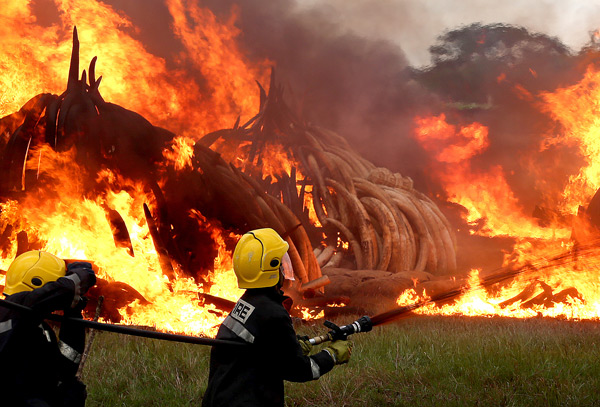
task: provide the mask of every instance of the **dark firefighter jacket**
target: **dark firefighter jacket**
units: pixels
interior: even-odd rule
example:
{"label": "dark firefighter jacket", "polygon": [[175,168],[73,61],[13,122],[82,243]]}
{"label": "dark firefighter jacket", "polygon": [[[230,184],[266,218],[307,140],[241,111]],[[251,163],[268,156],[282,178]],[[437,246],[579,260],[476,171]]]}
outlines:
{"label": "dark firefighter jacket", "polygon": [[238,301],[233,310],[225,319],[219,329],[217,338],[222,339],[244,341],[249,346],[241,347],[215,346],[211,352],[209,382],[203,400],[202,407],[254,407],[284,406],[284,380],[299,382],[309,381],[318,378],[332,369],[334,365],[333,359],[327,352],[323,351],[309,357],[303,355],[289,314],[282,304],[286,298],[274,287],[255,289],[248,289]]}
{"label": "dark firefighter jacket", "polygon": [[62,322],[58,340],[50,326],[43,321],[43,315],[47,315],[56,310],[65,310],[65,314],[72,317],[76,315],[81,316],[81,311],[71,311],[80,302],[80,277],[76,274],[71,274],[29,292],[22,292],[7,296],[6,300],[29,307],[36,311],[36,315],[26,314],[0,306],[0,404],[13,406],[30,405],[44,405],[43,401],[51,406],[71,396],[60,393],[66,388],[71,388],[69,383],[74,381],[85,343],[85,329],[81,326],[76,326],[72,323]]}

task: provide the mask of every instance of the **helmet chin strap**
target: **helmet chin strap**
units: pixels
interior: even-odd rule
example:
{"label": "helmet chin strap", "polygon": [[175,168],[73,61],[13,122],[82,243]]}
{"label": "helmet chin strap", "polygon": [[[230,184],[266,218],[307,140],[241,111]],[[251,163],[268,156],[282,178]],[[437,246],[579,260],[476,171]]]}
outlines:
{"label": "helmet chin strap", "polygon": [[279,290],[281,290],[283,287],[285,280],[284,274],[283,273],[280,267],[279,274],[279,278],[278,283],[274,286]]}

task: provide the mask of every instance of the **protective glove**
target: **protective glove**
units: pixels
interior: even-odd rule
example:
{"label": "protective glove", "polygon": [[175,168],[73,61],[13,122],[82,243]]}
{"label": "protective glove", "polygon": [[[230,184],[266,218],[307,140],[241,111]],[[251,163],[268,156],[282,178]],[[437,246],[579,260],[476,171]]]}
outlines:
{"label": "protective glove", "polygon": [[86,307],[88,302],[88,298],[84,296],[82,297],[81,297],[78,303],[72,308],[71,308],[64,310],[64,315],[68,317],[82,318],[82,313],[85,308]]}
{"label": "protective glove", "polygon": [[88,290],[88,289],[96,284],[96,277],[92,267],[91,263],[87,262],[74,262],[67,265],[67,270],[66,275],[75,274],[79,277],[80,281],[81,295],[85,294]]}
{"label": "protective glove", "polygon": [[309,341],[309,338],[306,336],[297,336],[298,341],[302,349],[303,354],[304,356],[308,356],[312,350],[313,346]]}
{"label": "protective glove", "polygon": [[336,340],[331,342],[328,347],[324,348],[332,357],[336,365],[348,363],[351,355],[352,347],[352,343],[347,340]]}

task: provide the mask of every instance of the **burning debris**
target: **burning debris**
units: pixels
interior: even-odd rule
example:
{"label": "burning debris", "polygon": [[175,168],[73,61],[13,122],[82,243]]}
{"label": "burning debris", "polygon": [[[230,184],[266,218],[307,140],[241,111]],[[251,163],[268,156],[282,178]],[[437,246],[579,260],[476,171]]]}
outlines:
{"label": "burning debris", "polygon": [[[31,99],[20,111],[0,119],[0,149],[3,158],[0,169],[0,249],[5,260],[28,249],[44,248],[66,258],[92,258],[102,270],[96,295],[106,297],[102,318],[180,332],[210,332],[240,293],[229,276],[231,251],[239,234],[254,228],[272,227],[287,239],[298,282],[288,289],[298,307],[295,314],[312,316],[358,309],[378,312],[395,305],[398,295],[412,291],[420,299],[470,283],[468,275],[458,275],[455,229],[432,200],[414,188],[411,178],[371,163],[355,151],[352,143],[334,132],[304,121],[283,101],[283,90],[272,73],[268,91],[259,86],[259,112],[250,119],[232,116],[233,109],[224,109],[224,119],[210,122],[217,130],[201,136],[192,132],[206,130],[183,121],[173,124],[180,136],[152,124],[141,115],[107,101],[100,95],[95,58],[80,77],[78,40],[75,34],[66,92],[60,95],[42,94]],[[518,235],[515,250],[506,257],[504,265],[517,269],[530,263],[532,253],[572,249],[569,206],[582,204],[582,197],[572,197],[559,209],[542,209],[539,216],[523,216],[521,198],[511,188],[519,174],[508,174],[501,165],[488,167],[488,148],[498,142],[495,129],[479,122],[492,121],[508,98],[501,90],[508,86],[528,116],[535,91],[554,89],[556,82],[541,81],[544,71],[527,68],[518,59],[519,44],[525,44],[528,56],[538,50],[560,57],[560,69],[568,70],[568,52],[544,37],[528,38],[528,32],[494,27],[467,27],[468,41],[463,41],[456,61],[440,47],[438,64],[415,78],[439,87],[456,81],[435,82],[438,74],[459,75],[470,84],[469,68],[474,60],[462,54],[474,48],[478,58],[489,58],[490,69],[481,88],[494,91],[465,100],[463,87],[450,89],[449,99],[460,102],[437,106],[447,114],[419,115],[415,121],[415,143],[437,162],[428,167],[427,177],[435,178],[441,192],[435,194],[464,209],[468,233],[493,237],[511,233]],[[594,287],[582,287],[567,277],[572,265],[535,281],[519,281],[501,297],[506,309],[528,303],[532,310],[538,306],[591,298]],[[501,72],[505,55],[518,67],[518,74],[535,77],[538,88],[521,88],[514,72]],[[552,93],[538,97],[554,102],[553,115],[567,102]],[[162,105],[160,125],[168,128],[168,103]],[[514,47],[502,52],[505,35],[515,36]],[[595,81],[591,76],[576,92],[583,94]],[[579,268],[591,263],[588,253],[579,259]],[[480,45],[479,28],[491,31]],[[180,103],[173,102],[179,118],[185,112]],[[532,180],[521,181],[521,189],[531,190]],[[486,41],[500,53],[487,52]],[[545,160],[551,162],[558,154],[554,150]],[[537,188],[549,171],[536,178]],[[577,130],[577,124],[564,122],[565,127]],[[513,154],[509,168],[517,170]],[[576,229],[580,237],[588,229]],[[540,228],[540,216],[547,224]]]}
{"label": "burning debris", "polygon": [[[262,169],[260,163],[269,159],[269,146],[275,143],[282,143],[288,155],[295,164],[290,170],[290,175],[276,175],[274,180],[268,176],[260,190],[266,189],[294,211],[307,231],[322,267],[336,267],[343,263],[347,268],[387,270],[394,272],[413,270],[442,274],[456,271],[455,242],[452,227],[433,201],[413,188],[412,179],[376,166],[359,156],[343,137],[325,129],[301,123],[283,102],[282,88],[277,86],[272,76],[269,95],[262,90],[260,113],[243,126],[207,135],[200,142],[214,143],[223,142],[214,148],[226,157],[232,148],[236,153],[247,151],[247,159],[241,168],[260,180]],[[340,240],[349,244],[353,258],[348,258]],[[237,158],[230,155],[232,162]]]}
{"label": "burning debris", "polygon": [[[104,216],[104,230],[109,230],[115,247],[109,252],[130,263],[154,255],[149,267],[160,271],[164,295],[188,294],[189,306],[210,304],[216,316],[230,308],[230,301],[210,291],[220,284],[214,279],[219,247],[229,248],[235,235],[250,229],[273,227],[290,244],[290,256],[297,275],[297,284],[288,289],[297,302],[313,309],[348,301],[344,296],[324,297],[322,288],[331,281],[321,270],[340,266],[349,269],[444,273],[456,270],[455,240],[448,221],[431,200],[413,188],[411,179],[376,166],[356,154],[343,138],[325,129],[302,123],[283,102],[283,88],[277,85],[273,73],[268,93],[259,85],[261,98],[258,115],[243,124],[205,135],[191,146],[167,130],[152,125],[140,115],[104,100],[99,91],[100,79],[95,75],[96,58],[92,59],[88,71],[79,76],[79,43],[76,29],[66,91],[62,95],[42,94],[33,98],[18,112],[0,120],[4,136],[1,194],[3,204],[2,245],[5,258],[37,247],[68,252],[69,239],[52,242],[53,234],[44,234],[45,216],[30,217],[27,208],[36,208],[50,216],[73,205],[91,201]],[[156,303],[156,294],[134,283],[125,269],[119,276],[103,255],[84,252],[101,266],[101,279],[90,295],[105,298],[102,317],[116,322]],[[94,233],[95,224],[83,213],[75,227]],[[77,178],[74,185],[64,186],[65,167]],[[134,235],[141,227],[145,246],[138,249]],[[119,202],[118,194],[136,195],[126,206]],[[179,287],[183,279],[188,289]],[[16,249],[10,242],[18,240]]]}

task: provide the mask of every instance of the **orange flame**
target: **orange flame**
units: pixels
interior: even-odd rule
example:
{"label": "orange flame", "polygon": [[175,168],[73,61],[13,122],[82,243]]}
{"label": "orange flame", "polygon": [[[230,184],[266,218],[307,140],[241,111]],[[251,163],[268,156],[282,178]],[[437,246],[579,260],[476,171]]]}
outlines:
{"label": "orange flame", "polygon": [[[600,319],[600,299],[599,292],[600,286],[597,279],[600,274],[599,262],[600,254],[596,251],[590,258],[580,261],[578,266],[585,272],[574,272],[572,263],[562,267],[556,266],[546,273],[520,276],[496,292],[491,292],[481,287],[480,270],[473,270],[469,275],[468,283],[464,288],[464,294],[453,303],[439,306],[432,302],[413,311],[418,314],[429,315],[500,316],[519,318],[541,317],[559,317],[565,319]],[[398,305],[403,306],[430,299],[427,295],[419,296],[413,288],[403,293],[397,300]],[[544,296],[544,292],[553,292],[551,296]],[[527,297],[521,294],[527,292]]]}
{"label": "orange flame", "polygon": [[[530,264],[542,264],[540,272],[520,276],[504,286],[492,289],[481,289],[480,271],[472,271],[463,295],[451,304],[440,306],[431,303],[415,312],[424,314],[506,316],[522,318],[536,316],[559,317],[573,319],[600,319],[600,291],[597,282],[600,275],[600,251],[595,246],[584,250],[571,237],[571,228],[553,221],[546,227],[540,226],[536,220],[526,214],[506,179],[504,169],[497,165],[482,166],[476,159],[489,147],[488,129],[477,122],[461,126],[449,124],[443,114],[439,116],[417,118],[416,137],[434,159],[432,170],[446,190],[447,199],[466,208],[465,220],[474,228],[470,232],[488,236],[509,236],[515,238],[514,251],[505,257],[505,264],[517,269]],[[570,87],[539,95],[544,103],[542,110],[551,116],[561,127],[559,132],[546,138],[540,148],[561,145],[578,148],[584,163],[576,174],[570,177],[561,191],[544,191],[548,196],[557,197],[553,203],[558,213],[571,215],[574,220],[573,227],[579,230],[579,242],[598,238],[598,231],[592,227],[584,217],[577,216],[580,206],[588,203],[600,186],[600,141],[596,107],[600,94],[600,73],[590,67],[581,82]],[[408,290],[397,299],[399,306],[427,299],[427,292],[420,298],[416,290]],[[561,261],[549,260],[553,253],[565,253]],[[556,184],[540,180],[540,187]],[[522,95],[532,101],[533,95]],[[525,89],[517,85],[514,89]]]}
{"label": "orange flame", "polygon": [[[211,130],[230,127],[240,116],[242,121],[249,119],[259,106],[259,96],[256,81],[265,83],[268,77],[267,61],[249,63],[235,41],[240,32],[235,28],[236,12],[226,21],[221,21],[196,1],[168,0],[166,4],[173,21],[173,31],[185,50],[178,58],[182,64],[171,69],[164,59],[151,54],[137,37],[136,29],[128,18],[106,4],[96,0],[55,0],[59,20],[45,26],[38,23],[30,2],[9,0],[2,7],[0,31],[4,42],[0,56],[0,118],[15,111],[34,95],[44,92],[60,94],[66,86],[71,49],[71,30],[76,24],[81,45],[80,59],[83,63],[98,55],[97,76],[102,75],[101,92],[105,99],[138,113],[154,124],[179,133],[168,150],[164,152],[165,164],[179,170],[190,169],[193,142]],[[90,196],[74,159],[75,151],[59,153],[44,145],[28,153],[27,170],[36,169],[39,177],[53,178],[60,190],[29,192],[17,201],[1,203],[0,228],[10,224],[39,240],[43,249],[65,258],[91,259],[100,267],[99,276],[109,281],[126,282],[148,300],[149,304],[134,303],[120,310],[124,323],[152,326],[162,330],[191,334],[213,334],[224,314],[199,303],[198,293],[207,293],[235,301],[240,295],[231,266],[231,253],[226,247],[220,226],[211,224],[200,214],[190,213],[190,219],[211,229],[219,250],[210,288],[202,286],[191,278],[182,276],[175,267],[176,280],[171,281],[163,274],[145,219],[143,203],[154,204],[154,198],[146,194],[143,185],[124,179],[110,170],[102,170],[97,181],[109,185],[112,189],[103,196]],[[115,246],[111,229],[106,217],[106,206],[117,210],[126,224],[135,256],[131,257],[126,250]],[[3,252],[0,267],[6,269],[16,254],[17,246],[13,245]],[[191,66],[198,71],[187,70],[179,66]]]}
{"label": "orange flame", "polygon": [[[172,285],[163,273],[142,210],[143,202],[153,202],[152,197],[146,195],[143,186],[123,179],[116,174],[106,170],[99,175],[109,184],[122,186],[121,190],[110,191],[105,197],[81,198],[82,180],[77,178],[78,167],[73,158],[74,150],[58,154],[48,146],[43,144],[38,153],[32,155],[32,162],[37,165],[37,157],[41,156],[41,165],[50,175],[56,171],[62,183],[59,196],[49,200],[55,191],[43,191],[37,196],[31,194],[19,203],[11,200],[1,205],[0,225],[11,224],[45,241],[43,249],[64,258],[92,259],[99,268],[98,276],[107,280],[125,282],[144,296],[151,304],[135,303],[119,311],[124,319],[124,323],[156,327],[165,330],[191,334],[205,333],[213,334],[222,317],[222,313],[210,313],[198,304],[198,293],[205,292],[235,301],[241,295],[232,272],[231,252],[227,249],[219,227],[212,227],[213,238],[219,246],[219,255],[215,261],[214,284],[209,291],[200,286],[192,279],[179,275]],[[105,205],[113,208],[121,214],[129,232],[135,257],[130,256],[127,251],[114,245],[110,226],[106,219]],[[198,213],[189,214],[200,223],[208,223],[206,219]],[[14,245],[3,264],[8,264],[17,251]],[[64,178],[64,174],[69,174],[70,178]]]}
{"label": "orange flame", "polygon": [[559,204],[570,213],[576,213],[578,205],[592,197],[600,186],[600,167],[598,163],[600,159],[600,124],[597,119],[597,102],[600,95],[600,73],[589,67],[581,82],[568,88],[560,89],[552,93],[546,93],[542,95],[546,103],[544,110],[550,114],[555,120],[563,126],[564,130],[554,138],[551,142],[577,146],[586,163],[577,174],[571,176],[563,194],[564,201]]}
{"label": "orange flame", "polygon": [[473,159],[486,150],[489,145],[487,128],[478,123],[474,123],[459,128],[446,122],[446,118],[444,114],[436,117],[417,118],[416,136],[426,150],[436,158],[433,169],[445,188],[450,202],[458,203],[468,210],[466,219],[470,225],[482,224],[477,233],[488,236],[502,236],[548,238],[559,236],[568,238],[569,230],[539,227],[536,221],[525,215],[518,200],[507,183],[503,169],[499,166],[492,166],[485,171],[478,171],[472,166]]}
{"label": "orange flame", "polygon": [[171,0],[166,3],[174,21],[173,29],[187,51],[181,58],[197,67],[208,84],[211,92],[206,92],[192,73],[181,68],[169,69],[165,60],[150,53],[141,42],[130,33],[136,30],[129,19],[109,6],[97,0],[55,0],[60,21],[48,27],[37,24],[30,2],[11,0],[3,4],[0,32],[4,42],[0,57],[2,93],[0,97],[0,117],[16,111],[32,96],[43,92],[62,93],[66,84],[71,48],[71,32],[73,25],[78,27],[79,39],[82,44],[80,61],[85,62],[98,55],[98,73],[103,76],[101,91],[107,100],[139,113],[154,124],[188,136],[198,137],[211,130],[230,127],[240,115],[247,120],[256,109],[259,101],[255,80],[266,83],[268,76],[267,61],[251,64],[245,60],[235,41],[238,31],[234,26],[235,14],[229,21],[221,22],[209,11],[199,6],[199,2]]}

